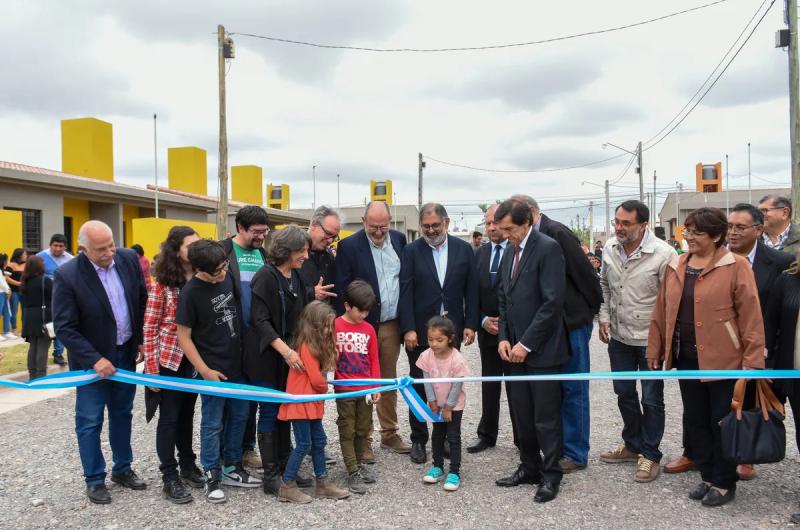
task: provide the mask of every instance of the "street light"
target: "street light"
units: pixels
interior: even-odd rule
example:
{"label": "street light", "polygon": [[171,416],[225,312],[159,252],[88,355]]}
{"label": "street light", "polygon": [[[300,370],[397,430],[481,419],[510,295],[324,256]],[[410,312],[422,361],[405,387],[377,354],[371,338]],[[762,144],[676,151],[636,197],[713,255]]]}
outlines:
{"label": "street light", "polygon": [[636,151],[631,151],[610,142],[606,142],[602,144],[602,148],[605,149],[610,146],[637,157],[637,162],[638,166],[637,171],[639,175],[639,188],[640,202],[644,203],[644,189],[643,174],[642,151],[642,143],[640,140],[637,144]]}

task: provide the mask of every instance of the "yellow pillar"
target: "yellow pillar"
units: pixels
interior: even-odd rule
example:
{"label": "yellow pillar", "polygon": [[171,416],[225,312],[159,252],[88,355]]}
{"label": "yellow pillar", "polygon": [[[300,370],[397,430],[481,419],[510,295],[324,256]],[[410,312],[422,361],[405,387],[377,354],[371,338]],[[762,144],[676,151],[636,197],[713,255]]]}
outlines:
{"label": "yellow pillar", "polygon": [[107,181],[114,181],[113,152],[113,141],[112,124],[95,118],[61,120],[62,152],[62,172]]}
{"label": "yellow pillar", "polygon": [[0,253],[4,253],[11,257],[13,250],[17,248],[23,248],[22,211],[6,210],[0,209],[0,224],[3,228],[0,232]]}
{"label": "yellow pillar", "polygon": [[139,207],[128,205],[123,205],[123,209],[124,245],[125,247],[129,247],[138,242],[133,239],[132,221],[140,216],[140,211]]}
{"label": "yellow pillar", "polygon": [[290,186],[286,184],[277,185],[267,184],[267,207],[287,211],[290,209]]}
{"label": "yellow pillar", "polygon": [[262,181],[262,168],[254,165],[244,165],[242,166],[232,166],[231,170],[232,176],[231,193],[232,191],[232,200],[254,205],[263,206]]}
{"label": "yellow pillar", "polygon": [[143,248],[146,256],[151,260],[159,253],[161,244],[166,238],[170,229],[174,226],[178,226],[183,225],[192,227],[198,233],[201,238],[217,239],[216,225],[211,223],[158,218],[140,218],[132,220],[132,224],[131,235],[133,242],[140,244]]}
{"label": "yellow pillar", "polygon": [[90,220],[89,201],[66,197],[63,200],[64,217],[68,217],[72,219],[72,233],[71,237],[72,241],[71,247],[76,253],[78,248],[78,232],[81,226],[86,222]]}
{"label": "yellow pillar", "polygon": [[392,181],[387,179],[388,180],[380,181],[370,180],[370,196],[372,201],[384,201],[389,205],[393,205],[393,198]]}
{"label": "yellow pillar", "polygon": [[172,189],[207,196],[207,156],[205,150],[197,147],[178,147],[168,149],[168,174],[169,188]]}

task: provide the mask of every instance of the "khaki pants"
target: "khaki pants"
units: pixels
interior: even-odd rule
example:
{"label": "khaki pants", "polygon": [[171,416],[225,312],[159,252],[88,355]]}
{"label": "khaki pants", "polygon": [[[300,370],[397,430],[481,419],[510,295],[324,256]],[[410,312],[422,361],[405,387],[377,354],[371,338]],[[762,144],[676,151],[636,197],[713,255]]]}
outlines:
{"label": "khaki pants", "polygon": [[362,461],[368,438],[373,429],[372,415],[373,409],[372,404],[367,404],[365,398],[340,399],[336,401],[338,414],[337,424],[339,432],[339,438],[343,459],[348,473],[354,472]]}
{"label": "khaki pants", "polygon": [[[378,324],[378,344],[381,378],[397,378],[397,363],[399,358],[401,341],[399,325],[399,321],[397,319]],[[376,405],[382,441],[396,434],[398,429],[397,408],[397,391],[383,392],[380,399]]]}

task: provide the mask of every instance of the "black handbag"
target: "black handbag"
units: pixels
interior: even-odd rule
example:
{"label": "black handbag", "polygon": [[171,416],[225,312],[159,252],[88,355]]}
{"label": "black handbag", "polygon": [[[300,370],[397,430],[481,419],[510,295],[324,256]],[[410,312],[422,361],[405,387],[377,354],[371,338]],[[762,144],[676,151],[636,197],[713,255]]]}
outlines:
{"label": "black handbag", "polygon": [[765,379],[756,380],[756,407],[751,410],[742,410],[746,383],[746,379],[739,379],[735,385],[730,413],[719,422],[721,429],[722,452],[725,459],[736,464],[758,464],[775,463],[785,459],[786,437],[784,422],[784,406],[775,396]]}

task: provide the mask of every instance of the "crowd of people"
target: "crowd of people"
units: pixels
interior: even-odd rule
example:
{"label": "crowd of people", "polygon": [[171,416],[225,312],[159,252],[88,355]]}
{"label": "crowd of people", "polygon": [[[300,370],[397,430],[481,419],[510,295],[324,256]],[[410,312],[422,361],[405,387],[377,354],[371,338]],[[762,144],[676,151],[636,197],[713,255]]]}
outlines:
{"label": "crowd of people", "polygon": [[[111,228],[99,221],[88,221],[79,230],[80,253],[74,258],[65,253],[63,236],[54,236],[49,249],[35,256],[14,252],[5,279],[24,293],[23,334],[34,351],[31,378],[43,376],[50,339],[43,324],[53,320],[57,339],[67,347],[70,369],[95,370],[104,380],[76,389],[76,430],[89,500],[96,503],[111,503],[100,439],[106,407],[113,460],[111,481],[135,490],[147,487],[132,468],[131,423],[135,387],[106,379],[118,368],[130,370],[143,361],[145,372],[178,378],[241,383],[298,394],[325,394],[330,389],[325,373],[334,372],[334,379],[395,378],[402,345],[414,378],[459,377],[472,373],[459,348],[478,342],[483,376],[590,372],[589,341],[597,318],[599,339],[607,344],[612,371],[800,368],[796,355],[800,278],[794,252],[800,241],[788,199],[766,196],[758,205],[738,204],[727,215],[717,208],[700,208],[687,217],[682,235],[687,250],[681,253],[650,231],[648,207],[637,201],[625,201],[615,209],[614,236],[588,254],[570,228],[544,215],[533,197],[518,194],[485,211],[485,244],[474,234],[471,244],[448,234],[450,219],[443,205],[429,202],[418,212],[422,237],[412,242],[390,227],[391,213],[385,202],[372,202],[364,210],[362,230],[340,241],[341,217],[326,205],[316,209],[307,230],[293,225],[271,234],[266,212],[258,206],[243,207],[236,215],[236,234],[220,242],[201,239],[190,226],[173,226],[154,261],[152,279],[135,251],[115,247]],[[409,412],[410,444],[400,437],[396,391],[336,400],[338,438],[348,478],[342,486],[328,480],[323,403],[258,403],[203,394],[200,398],[200,467],[192,444],[197,393],[147,387],[145,391],[148,421],[157,412],[156,442],[165,499],[178,504],[192,501],[191,488],[200,488],[209,503],[226,501],[224,486],[258,488],[284,502],[310,503],[309,486],[317,498],[339,499],[366,492],[374,481],[373,408],[377,409],[380,447],[426,464],[430,439],[433,463],[421,480],[455,492],[462,485],[462,417],[468,391],[462,383],[415,384],[417,392],[444,421],[429,426]],[[684,453],[677,461],[661,466],[665,415],[664,380],[646,379],[638,395],[636,381],[613,381],[623,425],[620,445],[599,455],[604,464],[634,463],[633,481],[650,483],[662,473],[698,469],[702,481],[687,494],[710,508],[733,500],[738,480],[754,478],[755,467],[733,465],[722,456],[719,421],[729,410],[734,380],[680,380]],[[587,381],[505,382],[514,441],[521,461],[497,486],[536,485],[535,503],[556,499],[563,476],[589,465],[589,389]],[[465,451],[476,453],[495,447],[499,430],[501,382],[483,382],[480,423]],[[773,384],[778,397],[795,405],[800,399],[793,380]],[[311,454],[314,478],[303,475],[299,464]],[[334,392],[370,389],[336,385]]]}

